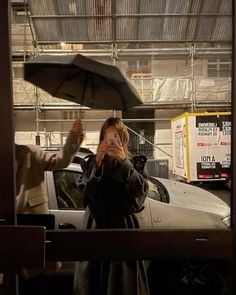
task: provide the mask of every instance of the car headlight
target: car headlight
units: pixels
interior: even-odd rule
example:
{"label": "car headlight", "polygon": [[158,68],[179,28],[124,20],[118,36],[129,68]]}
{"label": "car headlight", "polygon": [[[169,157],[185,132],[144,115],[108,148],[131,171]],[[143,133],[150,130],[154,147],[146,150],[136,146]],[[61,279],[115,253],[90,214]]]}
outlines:
{"label": "car headlight", "polygon": [[229,216],[222,218],[223,223],[228,227],[230,227],[231,219],[230,214]]}

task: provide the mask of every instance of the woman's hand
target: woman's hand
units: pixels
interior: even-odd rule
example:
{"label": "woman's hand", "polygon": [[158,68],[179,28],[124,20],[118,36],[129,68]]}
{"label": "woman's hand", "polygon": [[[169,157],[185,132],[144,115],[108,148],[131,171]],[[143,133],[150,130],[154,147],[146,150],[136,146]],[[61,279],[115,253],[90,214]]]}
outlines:
{"label": "woman's hand", "polygon": [[78,135],[78,138],[79,136],[81,142],[82,142],[85,136],[85,134],[83,130],[83,125],[81,119],[77,119],[77,120],[73,122],[72,126],[71,131]]}
{"label": "woman's hand", "polygon": [[119,142],[113,142],[113,144],[111,145],[107,145],[106,148],[106,153],[111,157],[119,161],[119,162],[123,161],[126,157],[126,156],[123,145],[121,144],[120,137],[118,141]]}
{"label": "woman's hand", "polygon": [[71,130],[75,133],[79,135],[83,135],[83,127],[81,119],[77,119],[77,120],[73,122]]}

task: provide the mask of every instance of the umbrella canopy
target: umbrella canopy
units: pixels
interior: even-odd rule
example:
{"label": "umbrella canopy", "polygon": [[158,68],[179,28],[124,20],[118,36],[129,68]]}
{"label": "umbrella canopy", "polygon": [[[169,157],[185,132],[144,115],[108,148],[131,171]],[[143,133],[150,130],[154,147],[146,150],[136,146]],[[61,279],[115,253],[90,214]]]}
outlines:
{"label": "umbrella canopy", "polygon": [[24,63],[24,79],[54,96],[96,109],[105,109],[126,110],[138,105],[142,104],[142,100],[137,92],[130,82],[126,79],[118,68],[114,66],[101,63],[79,54],[74,55],[41,55],[29,60]]}

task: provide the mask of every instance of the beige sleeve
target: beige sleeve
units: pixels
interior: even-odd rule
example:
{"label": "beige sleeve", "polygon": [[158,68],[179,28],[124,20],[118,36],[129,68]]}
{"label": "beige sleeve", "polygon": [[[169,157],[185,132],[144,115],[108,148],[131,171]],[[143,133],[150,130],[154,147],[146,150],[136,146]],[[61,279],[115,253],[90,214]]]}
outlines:
{"label": "beige sleeve", "polygon": [[41,150],[43,149],[38,149],[36,157],[37,159],[43,167],[44,172],[45,171],[50,171],[67,167],[71,162],[73,157],[79,149],[83,139],[77,134],[72,131],[71,130],[66,140],[66,142],[61,151],[56,152],[52,152]]}

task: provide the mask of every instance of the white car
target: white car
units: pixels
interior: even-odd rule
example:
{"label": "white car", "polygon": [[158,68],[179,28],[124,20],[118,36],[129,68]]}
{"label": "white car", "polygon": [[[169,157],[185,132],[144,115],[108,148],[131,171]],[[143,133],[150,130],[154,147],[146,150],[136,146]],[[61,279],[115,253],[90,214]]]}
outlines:
{"label": "white car", "polygon": [[[230,213],[230,208],[227,204],[214,194],[195,186],[168,179],[149,177],[149,193],[144,205],[144,210],[136,215],[142,228],[163,229],[171,229],[175,228],[184,229],[201,229],[206,228],[210,229],[225,228],[229,227]],[[46,172],[46,179],[49,199],[50,213],[55,215],[55,227],[59,229],[83,229],[83,217],[84,213],[83,200],[83,194],[77,187],[76,183],[82,172],[79,164],[72,163],[67,168],[51,172]]]}

